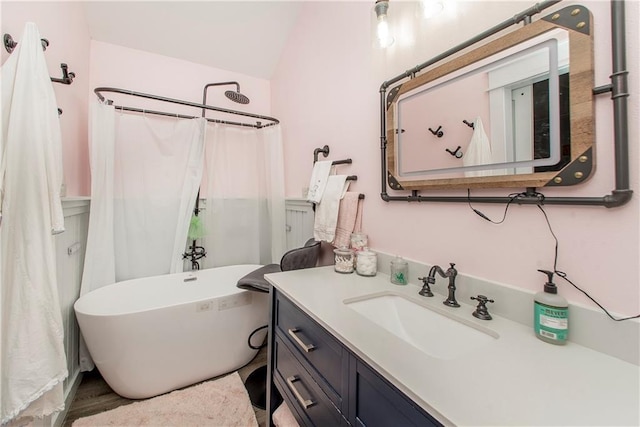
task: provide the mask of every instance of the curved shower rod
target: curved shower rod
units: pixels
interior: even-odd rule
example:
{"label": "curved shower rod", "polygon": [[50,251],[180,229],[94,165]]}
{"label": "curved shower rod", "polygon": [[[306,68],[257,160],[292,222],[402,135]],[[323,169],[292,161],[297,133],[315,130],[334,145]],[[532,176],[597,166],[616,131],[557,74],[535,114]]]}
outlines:
{"label": "curved shower rod", "polygon": [[[102,102],[106,101],[113,106],[113,101],[106,98],[102,95],[102,92],[116,93],[148,99],[192,107],[204,110],[208,110],[237,115],[268,121],[269,123],[263,124],[262,121],[256,120],[256,123],[247,123],[216,119],[207,118],[206,120],[210,122],[241,126],[257,128],[263,128],[279,124],[279,120],[271,117],[244,112],[217,107],[204,104],[200,104],[182,100],[170,98],[123,89],[108,87],[98,87],[93,91]],[[127,111],[190,119],[199,117],[180,114],[117,105],[113,107],[123,111]]]}

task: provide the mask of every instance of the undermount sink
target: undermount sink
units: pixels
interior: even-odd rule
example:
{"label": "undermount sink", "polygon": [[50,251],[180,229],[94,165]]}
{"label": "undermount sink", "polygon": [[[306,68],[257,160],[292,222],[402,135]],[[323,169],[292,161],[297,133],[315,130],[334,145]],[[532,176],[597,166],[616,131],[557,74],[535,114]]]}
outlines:
{"label": "undermount sink", "polygon": [[390,292],[384,292],[365,296],[348,299],[344,301],[345,305],[379,326],[432,357],[443,359],[451,359],[478,349],[489,344],[498,338],[498,334],[487,328],[454,317],[446,313],[445,309],[437,310],[422,305],[409,299],[403,295]]}

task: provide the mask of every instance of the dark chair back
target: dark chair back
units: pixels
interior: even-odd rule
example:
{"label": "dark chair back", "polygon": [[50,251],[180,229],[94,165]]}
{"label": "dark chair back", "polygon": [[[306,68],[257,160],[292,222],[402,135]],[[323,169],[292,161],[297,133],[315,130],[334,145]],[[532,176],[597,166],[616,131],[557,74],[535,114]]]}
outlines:
{"label": "dark chair back", "polygon": [[300,248],[293,249],[285,253],[281,259],[280,264],[281,271],[286,271],[310,268],[316,267],[320,251],[320,241],[316,241],[311,239],[306,242],[304,246]]}
{"label": "dark chair back", "polygon": [[277,272],[316,267],[320,251],[320,242],[310,238],[302,248],[293,249],[285,253],[281,259],[280,264],[269,264],[251,272],[238,280],[237,285],[238,288],[261,292],[268,293],[271,285],[265,280],[264,275]]}

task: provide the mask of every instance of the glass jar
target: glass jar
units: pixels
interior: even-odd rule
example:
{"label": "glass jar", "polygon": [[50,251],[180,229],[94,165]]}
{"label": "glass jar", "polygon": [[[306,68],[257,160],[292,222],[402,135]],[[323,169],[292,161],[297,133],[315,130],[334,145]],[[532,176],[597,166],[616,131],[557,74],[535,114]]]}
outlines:
{"label": "glass jar", "polygon": [[334,269],[336,272],[348,274],[349,273],[353,273],[354,269],[354,250],[344,247],[334,249],[334,253],[335,261]]}
{"label": "glass jar", "polygon": [[398,256],[393,260],[391,261],[390,278],[391,283],[398,285],[405,285],[409,282],[408,271],[408,264],[405,260]]}
{"label": "glass jar", "polygon": [[368,245],[368,237],[366,233],[356,232],[351,234],[350,240],[352,249],[357,252],[364,250]]}
{"label": "glass jar", "polygon": [[377,254],[365,247],[363,251],[357,252],[356,257],[356,271],[358,275],[365,276],[375,276],[377,272]]}

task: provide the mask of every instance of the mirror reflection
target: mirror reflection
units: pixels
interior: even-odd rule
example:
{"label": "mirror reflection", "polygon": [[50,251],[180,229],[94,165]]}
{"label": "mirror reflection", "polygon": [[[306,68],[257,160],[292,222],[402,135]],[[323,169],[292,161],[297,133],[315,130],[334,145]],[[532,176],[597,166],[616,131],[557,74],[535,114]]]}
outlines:
{"label": "mirror reflection", "polygon": [[569,34],[567,30],[557,28],[401,94],[395,108],[397,177],[409,179],[437,179],[522,174],[561,170],[571,159],[569,76],[570,67]]}
{"label": "mirror reflection", "polygon": [[404,82],[385,91],[390,84],[385,82],[381,91],[381,111],[384,115],[382,148],[385,159],[381,171],[388,187],[394,190],[565,186],[584,182],[594,170],[593,148],[594,140],[594,107],[593,28],[590,12],[582,6],[570,6],[469,50],[458,47],[426,62],[388,81]]}

